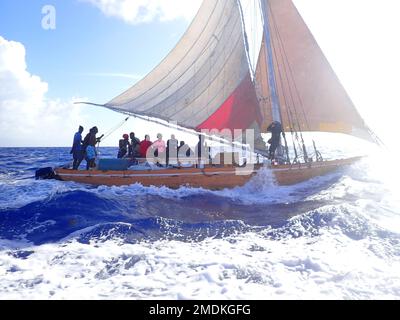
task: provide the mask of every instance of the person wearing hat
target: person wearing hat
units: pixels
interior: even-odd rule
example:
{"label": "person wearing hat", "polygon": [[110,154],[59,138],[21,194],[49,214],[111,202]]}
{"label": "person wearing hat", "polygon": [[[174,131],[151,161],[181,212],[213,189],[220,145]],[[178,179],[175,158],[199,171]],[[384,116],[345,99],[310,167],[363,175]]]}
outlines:
{"label": "person wearing hat", "polygon": [[82,134],[84,130],[83,126],[79,126],[79,130],[75,133],[73,141],[73,145],[71,150],[70,152],[73,156],[73,170],[78,170],[79,167],[84,157],[83,143],[82,138]]}

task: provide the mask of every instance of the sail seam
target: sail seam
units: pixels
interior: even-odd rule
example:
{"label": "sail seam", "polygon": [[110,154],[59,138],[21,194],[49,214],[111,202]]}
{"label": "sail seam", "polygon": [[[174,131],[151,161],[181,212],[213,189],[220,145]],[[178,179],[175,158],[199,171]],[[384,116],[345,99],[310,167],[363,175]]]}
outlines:
{"label": "sail seam", "polygon": [[[152,112],[161,105],[168,99],[172,96],[170,95],[161,101],[151,108],[147,109],[148,113]],[[240,38],[235,42],[235,44],[232,48],[232,50],[226,58],[225,56],[225,61],[227,57],[230,58],[235,51],[237,47],[238,41]],[[233,27],[229,35],[229,39],[234,37],[230,37],[234,34],[235,27],[237,24],[238,20],[235,20]],[[213,83],[224,70],[223,67],[220,72],[215,74],[214,78],[209,82]],[[193,79],[193,77],[183,84],[177,91],[173,92],[175,93],[184,88],[186,84],[190,83]],[[177,112],[171,114],[169,117],[172,117],[177,114],[184,110],[190,106],[190,103],[187,106],[181,109]],[[192,99],[191,103],[201,96],[208,88],[208,87],[202,91],[193,99]],[[205,72],[203,77],[199,79],[197,83],[201,83],[201,81],[207,78],[208,74]],[[185,97],[183,97],[170,104],[172,105],[185,99]],[[199,69],[208,69],[205,64]],[[169,85],[163,92],[170,88],[173,84]],[[215,60],[213,65],[217,65],[218,60]],[[163,108],[164,111],[169,108],[169,106]],[[183,75],[183,73],[180,77],[176,79],[180,79]],[[151,98],[145,102],[149,102],[152,98]],[[192,66],[196,63],[194,62],[191,66]],[[223,65],[225,66],[228,64],[226,63]],[[196,72],[200,74],[200,71]],[[211,101],[215,99],[213,98]]]}
{"label": "sail seam", "polygon": [[[151,91],[164,80],[168,77],[171,72],[175,70],[175,69],[189,54],[195,46],[196,45],[196,41],[195,40],[189,49],[185,54],[168,73],[151,87],[147,90],[136,97],[131,101],[128,102],[130,103],[138,99],[144,95]],[[208,23],[211,19],[215,12],[218,2],[217,0],[210,15],[201,32],[197,38],[198,39],[202,36],[207,28]],[[164,62],[169,56],[179,45],[181,41],[179,41],[175,47],[170,52],[148,75],[141,81],[143,81],[150,75],[151,75],[153,71],[158,70],[156,69],[164,63]],[[109,103],[106,105],[113,105],[111,102],[118,99],[118,98],[122,97],[131,90],[134,88],[130,88],[119,96],[114,99]],[[121,105],[128,104],[126,103],[122,103]],[[182,40],[185,36],[184,36],[180,39]],[[224,8],[226,7],[226,1]],[[190,29],[189,27],[188,32]]]}

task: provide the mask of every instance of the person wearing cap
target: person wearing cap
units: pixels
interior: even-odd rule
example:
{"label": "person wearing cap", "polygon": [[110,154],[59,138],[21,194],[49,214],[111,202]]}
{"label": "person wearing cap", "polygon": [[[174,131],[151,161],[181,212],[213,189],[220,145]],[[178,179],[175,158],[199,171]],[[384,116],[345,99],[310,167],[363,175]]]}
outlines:
{"label": "person wearing cap", "polygon": [[119,142],[119,146],[118,159],[122,159],[123,158],[127,155],[128,151],[131,147],[131,145],[129,141],[129,136],[128,134],[124,134],[122,139]]}
{"label": "person wearing cap", "polygon": [[79,130],[75,133],[73,141],[73,145],[71,150],[70,152],[73,156],[73,170],[78,170],[79,167],[84,157],[83,143],[82,138],[82,134],[84,130],[83,126],[79,126]]}

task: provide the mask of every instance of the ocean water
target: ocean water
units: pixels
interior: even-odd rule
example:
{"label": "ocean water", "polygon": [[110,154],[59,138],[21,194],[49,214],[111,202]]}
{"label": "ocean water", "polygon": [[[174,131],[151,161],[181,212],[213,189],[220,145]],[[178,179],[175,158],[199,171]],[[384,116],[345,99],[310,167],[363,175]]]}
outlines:
{"label": "ocean water", "polygon": [[[282,187],[276,185],[269,171],[265,170],[243,187],[215,192],[202,189],[181,188],[176,190],[135,185],[123,187],[95,187],[57,181],[34,181],[33,176],[37,168],[64,164],[70,160],[67,148],[42,148],[4,149],[0,150],[0,298],[15,299],[283,299],[400,299],[400,198],[396,186],[399,175],[395,166],[383,165],[384,154],[375,151],[354,165],[294,186]],[[361,153],[360,148],[336,149],[332,147],[323,152],[331,157]],[[113,155],[116,149],[102,148],[102,156]]]}

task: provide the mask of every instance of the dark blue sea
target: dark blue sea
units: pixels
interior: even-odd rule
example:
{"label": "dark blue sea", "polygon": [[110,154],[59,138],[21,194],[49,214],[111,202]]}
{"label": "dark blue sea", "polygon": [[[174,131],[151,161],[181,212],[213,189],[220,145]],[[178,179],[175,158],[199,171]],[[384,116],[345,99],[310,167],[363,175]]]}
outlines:
{"label": "dark blue sea", "polygon": [[[277,187],[269,171],[265,170],[243,187],[215,192],[206,190],[183,187],[178,190],[134,185],[123,187],[98,187],[59,181],[35,181],[34,171],[42,167],[62,165],[70,161],[69,148],[0,148],[0,298],[21,299],[288,299],[400,299],[400,198],[396,186],[399,180],[397,169],[384,165],[382,151],[375,151],[354,165],[291,187]],[[111,148],[101,148],[102,157],[113,156],[117,150]],[[355,154],[366,151],[356,147],[347,149]],[[333,159],[336,155],[330,149],[329,154]]]}

